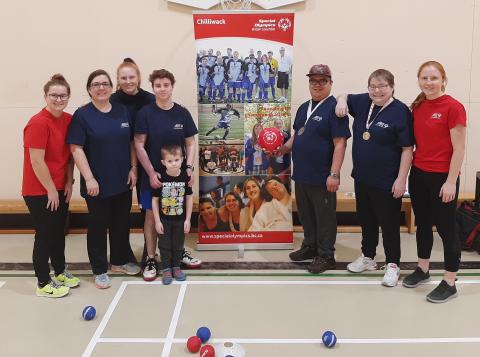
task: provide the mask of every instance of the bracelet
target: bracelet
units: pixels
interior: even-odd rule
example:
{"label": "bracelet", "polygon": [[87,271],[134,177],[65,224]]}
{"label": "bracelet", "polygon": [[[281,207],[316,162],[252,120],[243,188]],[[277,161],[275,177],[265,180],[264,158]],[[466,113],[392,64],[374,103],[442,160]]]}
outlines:
{"label": "bracelet", "polygon": [[131,169],[137,169],[137,165],[131,165]]}
{"label": "bracelet", "polygon": [[333,178],[338,179],[340,179],[340,174],[335,172],[330,172],[330,176]]}

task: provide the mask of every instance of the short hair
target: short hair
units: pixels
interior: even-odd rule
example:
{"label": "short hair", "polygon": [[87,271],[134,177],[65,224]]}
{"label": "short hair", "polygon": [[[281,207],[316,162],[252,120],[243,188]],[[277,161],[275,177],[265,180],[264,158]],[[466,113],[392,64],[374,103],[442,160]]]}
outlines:
{"label": "short hair", "polygon": [[161,148],[161,158],[164,159],[167,154],[174,155],[178,155],[183,156],[182,149],[180,145],[174,144],[170,144],[172,145],[166,145]]}
{"label": "short hair", "polygon": [[108,79],[110,86],[113,86],[113,83],[110,76],[106,71],[102,69],[98,69],[90,73],[90,74],[88,77],[86,86],[88,94],[91,96],[89,92],[88,91],[92,82],[94,78],[101,75],[105,75]]}
{"label": "short hair", "polygon": [[169,71],[165,69],[161,69],[159,70],[155,70],[150,74],[149,79],[153,87],[153,85],[155,80],[160,79],[166,78],[170,80],[172,86],[174,86],[175,82],[175,78],[173,74]]}
{"label": "short hair", "polygon": [[395,83],[394,82],[394,75],[389,71],[385,69],[378,69],[371,73],[368,79],[368,85],[370,85],[370,83],[373,78],[385,80],[391,88],[394,88]]}

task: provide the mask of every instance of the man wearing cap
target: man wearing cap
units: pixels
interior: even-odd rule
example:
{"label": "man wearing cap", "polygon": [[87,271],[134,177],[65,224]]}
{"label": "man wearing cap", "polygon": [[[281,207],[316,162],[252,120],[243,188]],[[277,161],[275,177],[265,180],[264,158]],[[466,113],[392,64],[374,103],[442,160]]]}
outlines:
{"label": "man wearing cap", "polygon": [[289,56],[285,54],[285,48],[281,47],[279,51],[280,53],[280,57],[278,61],[278,70],[277,87],[281,92],[281,97],[277,100],[280,102],[287,102],[287,94],[289,86],[289,75],[291,71],[292,62]]}
{"label": "man wearing cap", "polygon": [[272,93],[272,99],[276,101],[275,88],[275,82],[277,74],[278,68],[278,62],[273,56],[273,51],[269,49],[268,54],[268,61],[270,64],[272,71],[270,74],[269,83]]}
{"label": "man wearing cap", "polygon": [[334,247],[336,239],[337,222],[336,217],[336,195],[340,182],[340,171],[345,152],[347,139],[351,136],[348,124],[348,117],[339,118],[335,115],[336,99],[330,95],[333,83],[330,69],[327,65],[319,64],[311,67],[308,74],[311,99],[301,105],[297,111],[293,127],[294,132],[292,136],[279,151],[284,154],[292,150],[293,166],[292,178],[295,182],[295,190],[298,212],[304,231],[304,240],[300,249],[290,253],[290,259],[294,261],[314,260],[308,267],[308,271],[317,274],[335,268]]}

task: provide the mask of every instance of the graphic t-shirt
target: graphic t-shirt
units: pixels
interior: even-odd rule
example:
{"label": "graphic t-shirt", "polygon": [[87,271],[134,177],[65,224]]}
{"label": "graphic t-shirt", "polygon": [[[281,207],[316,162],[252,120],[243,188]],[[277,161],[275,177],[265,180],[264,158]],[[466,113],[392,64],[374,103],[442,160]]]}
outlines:
{"label": "graphic t-shirt", "polygon": [[192,190],[188,185],[189,178],[185,170],[181,170],[180,175],[176,177],[168,175],[166,171],[161,172],[162,178],[162,187],[159,188],[152,191],[152,197],[159,197],[160,216],[169,219],[185,219],[186,211],[186,196],[194,194]]}

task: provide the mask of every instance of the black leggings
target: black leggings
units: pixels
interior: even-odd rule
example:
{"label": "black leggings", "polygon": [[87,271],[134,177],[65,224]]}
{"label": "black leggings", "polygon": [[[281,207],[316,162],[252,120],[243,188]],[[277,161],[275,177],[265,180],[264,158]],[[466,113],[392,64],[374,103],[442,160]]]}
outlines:
{"label": "black leggings", "polygon": [[431,252],[433,244],[433,237],[432,226],[435,225],[440,236],[443,242],[444,252],[445,270],[451,272],[457,272],[459,268],[461,252],[460,242],[456,235],[455,228],[455,216],[457,205],[459,186],[459,178],[457,178],[455,200],[444,204],[439,196],[440,189],[447,179],[448,173],[440,173],[426,172],[414,167],[412,167],[409,179],[409,190],[411,197],[412,206],[415,216],[417,227],[416,237],[418,257],[422,259],[430,259]]}

